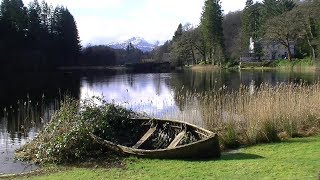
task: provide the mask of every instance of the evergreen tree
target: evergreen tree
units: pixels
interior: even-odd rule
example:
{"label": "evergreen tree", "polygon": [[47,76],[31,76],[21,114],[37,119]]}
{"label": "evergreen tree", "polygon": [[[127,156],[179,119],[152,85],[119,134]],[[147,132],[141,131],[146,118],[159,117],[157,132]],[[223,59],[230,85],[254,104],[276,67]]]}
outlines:
{"label": "evergreen tree", "polygon": [[27,10],[22,1],[23,0],[4,0],[0,6],[1,14],[2,19],[8,22],[14,27],[17,32],[23,32],[26,30],[28,22],[27,15]]}
{"label": "evergreen tree", "polygon": [[26,47],[28,47],[26,41],[26,36],[28,20],[26,8],[24,6],[22,0],[3,0],[0,6],[1,15],[2,27],[0,38],[2,42],[2,50],[3,54],[1,55],[3,59],[4,63],[3,67],[7,69],[13,68],[13,67],[17,68],[22,66],[25,62],[21,59],[27,51]]}
{"label": "evergreen tree", "polygon": [[267,18],[276,16],[280,14],[281,14],[278,10],[278,5],[277,0],[264,0],[263,3],[263,9],[264,19],[268,19]]}
{"label": "evergreen tree", "polygon": [[193,30],[190,29],[189,31],[184,31],[182,35],[177,40],[173,41],[173,42],[171,46],[171,51],[170,55],[172,63],[176,65],[177,66],[182,66],[186,64],[190,65],[191,62],[195,63],[194,44],[195,43],[192,39],[192,36]]}
{"label": "evergreen tree", "polygon": [[113,66],[117,64],[117,61],[115,51],[111,48],[107,46],[101,46],[103,45],[95,46],[90,46],[86,47],[83,49],[81,54],[82,54],[81,58],[80,63],[79,65],[88,66]]}
{"label": "evergreen tree", "polygon": [[264,21],[266,21],[268,19],[282,14],[293,9],[294,8],[296,4],[295,4],[294,0],[264,0],[263,3],[263,9]]}
{"label": "evergreen tree", "polygon": [[7,69],[28,70],[44,70],[53,69],[58,66],[75,65],[80,52],[80,43],[77,29],[75,21],[68,9],[61,7],[57,7],[52,11],[53,8],[43,1],[40,6],[37,0],[32,0],[27,9],[23,4],[22,0],[3,0],[0,6],[0,58],[1,68]]}
{"label": "evergreen tree", "polygon": [[204,5],[202,14],[201,19],[201,28],[207,48],[207,58],[206,58],[209,63],[222,65],[221,64],[223,63],[224,59],[224,41],[222,24],[223,20],[223,15],[222,13],[220,0],[206,0]]}
{"label": "evergreen tree", "polygon": [[32,46],[39,45],[40,43],[38,42],[42,39],[41,38],[39,35],[41,34],[41,19],[40,21],[41,10],[40,6],[37,0],[35,0],[29,4],[28,13],[28,20],[29,18],[28,25],[28,36],[31,41]]}
{"label": "evergreen tree", "polygon": [[177,30],[175,32],[173,37],[173,41],[177,41],[182,35],[183,31],[183,28],[181,22],[178,26]]}
{"label": "evergreen tree", "polygon": [[79,54],[81,48],[78,33],[77,27],[74,19],[69,10],[61,6],[62,7],[57,7],[55,8],[54,13],[51,20],[51,30],[52,36],[54,39],[53,50],[54,48],[56,58],[58,59],[59,57],[59,61],[54,63],[56,66],[67,65],[74,65]]}
{"label": "evergreen tree", "polygon": [[262,19],[262,14],[261,10],[262,6],[260,3],[252,4],[252,0],[248,0],[245,8],[243,11],[241,19],[242,19],[242,30],[241,28],[242,35],[241,40],[242,48],[242,52],[246,55],[249,51],[249,39],[252,38],[254,42],[259,41],[261,35]]}
{"label": "evergreen tree", "polygon": [[279,3],[279,9],[281,10],[279,10],[281,14],[285,12],[290,11],[296,6],[295,0],[281,0],[277,3]]}
{"label": "evergreen tree", "polygon": [[49,5],[44,1],[42,1],[41,6],[41,13],[40,17],[41,21],[41,25],[42,29],[46,30],[48,33],[51,32],[51,21],[53,13],[53,11],[52,13],[53,7]]}
{"label": "evergreen tree", "polygon": [[152,51],[152,59],[153,59],[158,62],[164,61],[168,61],[167,57],[164,55],[167,54],[170,52],[169,48],[170,50],[171,43],[170,41],[166,41],[163,45],[156,48]]}
{"label": "evergreen tree", "polygon": [[135,63],[139,62],[142,58],[143,52],[140,50],[134,47],[131,42],[127,45],[125,52],[125,55],[123,60],[127,63]]}
{"label": "evergreen tree", "polygon": [[[241,45],[241,34],[244,34],[240,31],[242,31],[242,22],[241,17],[243,13],[242,11],[239,11],[235,12],[231,12],[226,15],[225,16],[223,22],[223,28],[225,41],[226,53],[226,57],[231,60],[236,60],[240,58],[241,54],[241,49],[244,45]],[[244,42],[248,41],[249,40],[245,39]]]}
{"label": "evergreen tree", "polygon": [[[207,50],[206,43],[204,39],[204,37],[202,33],[202,31],[200,27],[198,27],[194,29],[192,33],[192,39],[193,45],[198,55],[199,54],[201,57],[200,61],[204,61],[206,60],[206,56]],[[198,62],[197,60],[196,63]]]}
{"label": "evergreen tree", "polygon": [[62,14],[62,18],[63,34],[62,34],[64,42],[64,51],[66,58],[66,60],[71,61],[66,64],[70,64],[72,65],[76,63],[76,60],[79,55],[81,48],[78,32],[77,26],[73,16],[72,15],[69,11],[68,9],[64,9]]}

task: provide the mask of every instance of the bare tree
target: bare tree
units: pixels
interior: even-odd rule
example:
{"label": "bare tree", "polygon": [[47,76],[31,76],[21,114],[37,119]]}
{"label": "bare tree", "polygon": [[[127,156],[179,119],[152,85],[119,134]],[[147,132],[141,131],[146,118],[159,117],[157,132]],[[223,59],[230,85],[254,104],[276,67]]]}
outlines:
{"label": "bare tree", "polygon": [[302,22],[303,17],[300,11],[294,10],[287,12],[275,17],[268,20],[265,25],[265,38],[270,41],[277,41],[286,47],[288,52],[288,58],[290,62],[292,59],[292,53],[290,48],[291,46],[292,41],[295,41],[301,38],[305,35],[305,31],[303,21]]}
{"label": "bare tree", "polygon": [[316,58],[316,48],[318,44],[317,40],[318,36],[317,30],[318,32],[317,23],[320,13],[319,14],[320,9],[319,4],[316,3],[318,2],[304,2],[299,8],[299,12],[300,10],[302,15],[303,13],[303,17],[302,21],[304,26],[303,26],[305,34],[305,38],[307,42],[311,52],[311,56],[312,60],[315,60]]}

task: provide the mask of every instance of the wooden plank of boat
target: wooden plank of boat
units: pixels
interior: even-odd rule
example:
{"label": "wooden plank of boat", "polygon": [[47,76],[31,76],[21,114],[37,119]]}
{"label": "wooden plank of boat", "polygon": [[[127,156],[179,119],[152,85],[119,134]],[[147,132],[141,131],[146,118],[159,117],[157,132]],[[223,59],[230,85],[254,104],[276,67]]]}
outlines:
{"label": "wooden plank of boat", "polygon": [[[200,135],[201,139],[191,143],[180,145],[173,145],[173,141],[169,144],[172,144],[172,148],[154,149],[151,150],[134,148],[125,146],[108,141],[92,134],[91,135],[94,139],[103,145],[111,149],[124,154],[151,158],[170,159],[193,158],[219,158],[221,154],[220,152],[220,148],[219,144],[218,135],[209,131],[191,124],[184,122],[177,121],[156,119],[152,119],[152,121],[157,121],[158,125],[160,122],[165,123],[172,123],[173,125],[180,124],[188,128],[185,129],[194,129],[191,131]],[[179,138],[179,134],[175,137],[176,141],[181,141],[182,131]],[[135,119],[138,121],[150,121],[150,119]]]}
{"label": "wooden plank of boat", "polygon": [[167,148],[169,149],[172,148],[176,147],[183,138],[185,136],[186,132],[185,131],[181,131],[183,132],[180,132],[170,144]]}
{"label": "wooden plank of boat", "polygon": [[151,136],[156,130],[157,126],[150,128],[142,138],[133,146],[132,147],[132,148],[136,148],[137,149]]}

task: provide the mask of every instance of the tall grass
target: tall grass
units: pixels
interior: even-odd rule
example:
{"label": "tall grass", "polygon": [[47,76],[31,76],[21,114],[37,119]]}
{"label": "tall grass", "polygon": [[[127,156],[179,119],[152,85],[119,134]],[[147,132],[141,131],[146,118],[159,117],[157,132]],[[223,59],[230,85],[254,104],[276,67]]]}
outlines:
{"label": "tall grass", "polygon": [[39,99],[30,98],[27,94],[26,98],[20,99],[14,102],[9,105],[0,105],[0,120],[7,125],[0,127],[5,133],[9,133],[11,138],[17,136],[19,140],[21,139],[28,138],[29,132],[34,131],[39,131],[44,125],[48,123],[51,117],[59,108],[60,104],[58,99],[56,99],[49,101],[46,99],[44,95]]}
{"label": "tall grass", "polygon": [[270,65],[271,67],[275,67],[279,69],[286,69],[303,70],[315,70],[316,66],[315,62],[309,58],[306,58],[304,59],[289,61],[287,59],[283,60],[277,60],[273,61]]}
{"label": "tall grass", "polygon": [[196,95],[199,100],[204,120],[209,128],[219,134],[223,143],[227,146],[231,147],[237,144],[253,144],[261,142],[274,142],[285,138],[306,135],[310,135],[319,132],[320,124],[320,82],[310,85],[301,84],[299,85],[293,84],[286,84],[280,83],[275,86],[267,84],[263,84],[259,87],[248,87],[244,86],[240,87],[238,91],[228,92],[222,89],[216,91],[206,92],[201,95]]}

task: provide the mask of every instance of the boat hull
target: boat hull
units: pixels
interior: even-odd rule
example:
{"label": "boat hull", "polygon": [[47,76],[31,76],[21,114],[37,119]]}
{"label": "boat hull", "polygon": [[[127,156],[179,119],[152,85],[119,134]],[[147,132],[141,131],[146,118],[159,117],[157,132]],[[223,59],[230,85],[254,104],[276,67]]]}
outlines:
{"label": "boat hull", "polygon": [[[173,121],[171,122],[185,124],[194,128],[203,133],[207,134],[207,137],[195,142],[183,145],[177,146],[173,148],[158,149],[150,150],[134,148],[121,145],[103,139],[99,137],[92,134],[91,135],[94,139],[108,148],[123,154],[128,155],[132,155],[142,157],[152,158],[167,159],[192,159],[215,158],[219,158],[221,154],[220,149],[218,135],[211,132],[195,126],[184,122]],[[168,120],[165,121],[169,122]]]}
{"label": "boat hull", "polygon": [[182,158],[191,159],[213,158],[219,158],[221,154],[219,144],[218,137],[219,136],[216,135],[212,136],[207,139],[197,142],[169,149],[147,150],[140,149],[136,149],[123,146],[119,146],[119,147],[124,154],[128,154],[138,156],[151,158],[170,159],[184,159]]}

